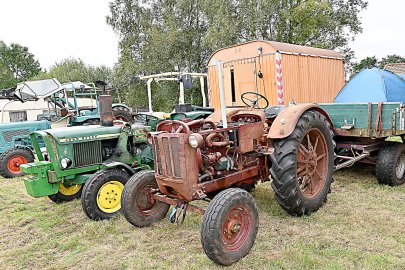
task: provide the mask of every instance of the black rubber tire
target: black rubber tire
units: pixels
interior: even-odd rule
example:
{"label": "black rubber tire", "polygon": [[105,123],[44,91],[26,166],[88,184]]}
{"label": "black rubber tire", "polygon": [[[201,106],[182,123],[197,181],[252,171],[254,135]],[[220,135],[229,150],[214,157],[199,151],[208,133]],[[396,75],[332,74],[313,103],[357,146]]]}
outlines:
{"label": "black rubber tire", "polygon": [[[223,265],[230,265],[238,261],[249,253],[254,243],[257,233],[259,224],[257,207],[254,199],[251,194],[244,190],[239,188],[230,188],[220,192],[209,204],[203,217],[201,228],[201,242],[206,255],[215,263]],[[223,225],[227,220],[227,214],[236,207],[241,207],[242,205],[250,216],[251,222],[250,228],[247,232],[246,238],[242,242],[240,246],[234,250],[227,249],[223,240]]]}
{"label": "black rubber tire", "polygon": [[144,215],[136,204],[136,200],[140,198],[138,196],[143,188],[147,185],[154,189],[158,188],[155,176],[154,171],[146,170],[148,171],[141,171],[135,174],[130,178],[125,186],[121,201],[123,214],[127,221],[133,225],[139,227],[144,227],[149,226],[154,223],[164,218],[169,210],[170,205],[159,201],[155,201],[151,208],[145,211],[148,211],[147,215]]}
{"label": "black rubber tire", "polygon": [[[295,216],[309,215],[319,209],[326,202],[332,181],[332,175],[334,168],[334,150],[333,133],[329,123],[322,114],[316,111],[307,111],[300,117],[292,134],[285,138],[272,140],[275,149],[274,153],[270,155],[271,163],[270,173],[272,177],[272,187],[275,193],[276,199],[281,207],[289,214]],[[328,170],[324,186],[317,196],[310,199],[305,196],[300,189],[297,177],[297,156],[300,145],[307,133],[312,128],[316,128],[322,133],[325,138],[328,150]]]}
{"label": "black rubber tire", "polygon": [[34,155],[31,150],[23,148],[19,148],[15,147],[10,149],[9,149],[4,152],[0,155],[0,173],[3,177],[8,178],[12,178],[25,175],[23,174],[25,173],[21,172],[16,174],[9,170],[8,165],[9,160],[13,157],[18,156],[22,156],[26,159],[28,163],[30,163],[34,161]]}
{"label": "black rubber tire", "polygon": [[79,191],[75,194],[71,195],[65,195],[59,192],[58,190],[58,193],[51,195],[48,196],[48,198],[52,201],[56,203],[61,203],[74,200],[80,198],[83,190],[83,185],[81,185],[81,187]]}
{"label": "black rubber tire", "polygon": [[112,111],[114,119],[117,119],[118,117],[128,120],[126,121],[122,120],[125,122],[129,122],[131,123],[133,122],[133,118],[131,112],[127,107],[121,106],[114,106],[112,109]]}
{"label": "black rubber tire", "polygon": [[[399,179],[396,173],[397,163],[401,155],[405,154],[405,145],[400,143],[396,143],[385,147],[380,150],[378,154],[376,168],[376,176],[379,183],[391,186],[396,186],[401,185],[405,183],[405,172]],[[402,165],[405,166],[405,164]]]}
{"label": "black rubber tire", "polygon": [[[99,171],[94,174],[88,179],[84,185],[82,194],[81,198],[82,208],[84,212],[90,219],[95,220],[100,220],[109,219],[121,211],[121,208],[117,211],[112,213],[108,213],[99,208],[97,201],[98,192],[103,185],[111,181],[117,181],[121,183],[125,186],[126,182],[128,181],[129,177],[128,173],[120,169],[116,168],[112,168],[110,169],[104,169]],[[121,198],[118,199],[121,200]]]}

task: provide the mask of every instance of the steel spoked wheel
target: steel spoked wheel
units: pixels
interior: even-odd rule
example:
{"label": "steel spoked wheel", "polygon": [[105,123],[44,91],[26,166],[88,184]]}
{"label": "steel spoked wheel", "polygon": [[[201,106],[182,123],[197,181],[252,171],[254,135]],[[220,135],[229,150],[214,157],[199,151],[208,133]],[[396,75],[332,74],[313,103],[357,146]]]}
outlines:
{"label": "steel spoked wheel", "polygon": [[400,143],[395,143],[395,144],[387,146],[383,148],[379,151],[377,160],[376,169],[376,175],[379,183],[388,185],[393,186],[400,185],[405,183],[405,145]]}
{"label": "steel spoked wheel", "polygon": [[309,215],[313,212],[317,211],[325,202],[332,182],[333,164],[333,134],[329,123],[323,115],[316,111],[306,111],[299,119],[292,134],[285,138],[281,139],[273,140],[275,151],[270,157],[272,165],[270,171],[273,180],[272,185],[277,200],[281,207],[291,215],[298,216],[305,214]]}
{"label": "steel spoked wheel", "polygon": [[66,185],[62,183],[59,183],[59,191],[55,194],[47,196],[54,202],[57,203],[61,203],[74,200],[80,198],[81,196],[83,185],[79,184]]}
{"label": "steel spoked wheel", "polygon": [[130,177],[127,172],[118,168],[111,168],[99,171],[90,177],[86,182],[83,189],[82,200],[81,199],[83,211],[90,219],[97,220],[109,219],[121,211],[121,198],[124,187]]}
{"label": "steel spoked wheel", "polygon": [[34,156],[32,152],[28,149],[22,148],[11,148],[4,152],[0,156],[0,172],[3,177],[7,178],[11,178],[21,176],[25,174],[20,170],[20,165],[32,162],[34,161]]}
{"label": "steel spoked wheel", "polygon": [[328,169],[328,148],[326,140],[320,129],[314,128],[308,131],[300,145],[299,148],[297,160],[297,178],[301,192],[308,198],[313,198],[319,195],[326,181]]}
{"label": "steel spoked wheel", "polygon": [[154,199],[152,190],[158,188],[154,173],[154,171],[141,171],[131,177],[125,187],[122,197],[122,207],[124,216],[127,220],[129,222],[135,226],[140,227],[148,226],[164,218],[168,211],[169,205],[161,202]]}
{"label": "steel spoked wheel", "polygon": [[223,191],[215,196],[208,206],[203,218],[201,229],[201,240],[203,248],[208,257],[216,263],[223,265],[230,265],[238,261],[248,254],[254,243],[258,229],[258,214],[257,207],[253,198],[250,193],[239,188],[231,188]]}
{"label": "steel spoked wheel", "polygon": [[124,186],[121,182],[113,180],[104,184],[99,190],[97,196],[97,204],[98,206],[103,212],[108,213],[112,213],[118,211],[121,207],[121,197],[124,187]]}

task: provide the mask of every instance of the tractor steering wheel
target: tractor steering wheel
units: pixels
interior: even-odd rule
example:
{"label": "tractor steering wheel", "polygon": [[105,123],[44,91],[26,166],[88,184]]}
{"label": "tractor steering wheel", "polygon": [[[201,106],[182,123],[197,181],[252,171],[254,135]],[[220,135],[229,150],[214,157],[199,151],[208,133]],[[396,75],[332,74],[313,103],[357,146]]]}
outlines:
{"label": "tractor steering wheel", "polygon": [[[241,95],[241,99],[243,103],[253,109],[254,108],[261,109],[265,109],[268,107],[269,103],[269,102],[266,97],[258,93],[254,92],[246,92]],[[263,107],[259,107],[259,101],[263,99],[265,101],[266,105]],[[248,98],[249,94],[253,96],[253,98]]]}
{"label": "tractor steering wheel", "polygon": [[187,124],[183,122],[176,120],[167,120],[160,122],[156,127],[156,131],[165,131],[171,133],[182,133],[189,134],[192,132],[191,131]]}

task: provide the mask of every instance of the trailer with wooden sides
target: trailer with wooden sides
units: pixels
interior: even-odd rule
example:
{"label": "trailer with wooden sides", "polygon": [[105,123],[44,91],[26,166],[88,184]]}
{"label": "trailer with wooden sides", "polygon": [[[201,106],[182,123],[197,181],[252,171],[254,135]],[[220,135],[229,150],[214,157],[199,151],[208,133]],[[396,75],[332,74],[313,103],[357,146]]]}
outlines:
{"label": "trailer with wooden sides", "polygon": [[376,165],[376,175],[379,183],[393,186],[405,183],[405,145],[403,144],[405,135],[405,107],[403,103],[399,102],[387,102],[373,103],[341,103],[319,104],[328,114],[333,125],[334,139],[336,143],[335,156],[335,169],[337,170],[351,166],[357,162],[372,164]]}

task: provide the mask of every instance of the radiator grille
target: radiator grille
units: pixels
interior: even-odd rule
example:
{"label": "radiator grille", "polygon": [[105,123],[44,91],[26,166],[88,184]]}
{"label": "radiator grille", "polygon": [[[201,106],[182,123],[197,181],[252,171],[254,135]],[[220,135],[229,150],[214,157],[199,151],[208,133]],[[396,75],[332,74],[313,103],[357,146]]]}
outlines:
{"label": "radiator grille", "polygon": [[174,174],[176,177],[180,177],[181,175],[180,161],[179,154],[179,139],[175,137],[171,138],[172,156],[173,157],[172,162],[173,162]]}
{"label": "radiator grille", "polygon": [[8,130],[2,131],[2,135],[3,135],[5,141],[8,142],[12,142],[13,137],[20,136],[22,136],[29,135],[30,131],[29,129],[21,129],[17,130]]}
{"label": "radiator grille", "polygon": [[73,150],[75,166],[78,167],[91,165],[95,164],[102,163],[101,141],[93,141],[91,142],[86,142],[75,144],[73,144]]}
{"label": "radiator grille", "polygon": [[172,176],[171,160],[172,158],[169,147],[169,140],[167,137],[163,137],[165,138],[162,138],[163,149],[165,158],[165,167],[167,175]]}
{"label": "radiator grille", "polygon": [[159,149],[158,140],[157,138],[154,138],[154,153],[155,161],[155,165],[158,169],[158,174],[162,174],[162,169],[161,158]]}
{"label": "radiator grille", "polygon": [[181,160],[180,161],[180,156],[181,148],[180,141],[178,137],[166,137],[162,136],[160,141],[156,137],[154,142],[156,154],[156,159],[158,170],[158,174],[167,176],[172,177],[182,177],[181,164],[186,162]]}

